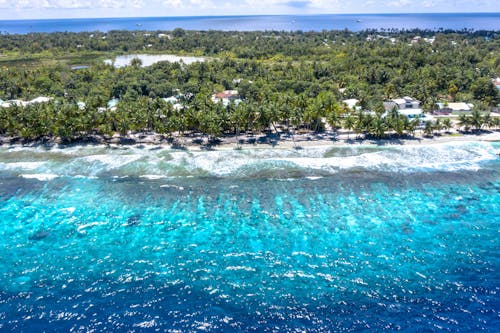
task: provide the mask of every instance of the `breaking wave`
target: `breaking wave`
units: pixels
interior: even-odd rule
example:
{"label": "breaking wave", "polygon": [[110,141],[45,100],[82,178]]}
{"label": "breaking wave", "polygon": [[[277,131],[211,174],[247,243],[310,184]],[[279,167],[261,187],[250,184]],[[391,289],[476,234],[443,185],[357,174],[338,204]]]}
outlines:
{"label": "breaking wave", "polygon": [[60,177],[139,177],[147,179],[194,177],[261,178],[308,178],[313,179],[351,171],[369,171],[397,173],[442,171],[479,170],[487,163],[498,159],[498,152],[493,143],[479,142],[460,142],[439,144],[380,147],[376,146],[315,147],[297,150],[293,149],[268,148],[241,150],[224,149],[211,151],[188,151],[154,147],[117,147],[111,148],[102,146],[61,148],[34,148],[18,147],[0,148],[0,171],[11,173],[22,177],[43,180],[50,180]]}

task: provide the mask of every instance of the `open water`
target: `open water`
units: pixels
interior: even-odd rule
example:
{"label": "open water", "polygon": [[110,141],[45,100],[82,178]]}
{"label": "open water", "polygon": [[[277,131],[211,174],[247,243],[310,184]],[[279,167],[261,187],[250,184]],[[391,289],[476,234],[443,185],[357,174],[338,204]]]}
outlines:
{"label": "open water", "polygon": [[150,147],[106,147],[30,148],[13,146],[0,149],[0,331],[5,332],[151,332],[325,332],[329,331],[498,332],[500,328],[500,165],[498,144],[473,142],[383,147],[372,146],[307,148],[300,150],[273,149],[229,150],[193,152]]}
{"label": "open water", "polygon": [[500,13],[445,13],[431,14],[349,14],[258,16],[212,16],[190,17],[161,17],[119,18],[67,19],[31,20],[0,20],[0,33],[17,33],[69,31],[70,32],[124,30],[172,30],[176,28],[192,30],[256,31],[261,30],[307,31],[340,30],[347,29],[351,31],[357,31],[369,29],[427,29],[436,30],[441,28],[456,30],[468,29],[477,30],[500,30]]}

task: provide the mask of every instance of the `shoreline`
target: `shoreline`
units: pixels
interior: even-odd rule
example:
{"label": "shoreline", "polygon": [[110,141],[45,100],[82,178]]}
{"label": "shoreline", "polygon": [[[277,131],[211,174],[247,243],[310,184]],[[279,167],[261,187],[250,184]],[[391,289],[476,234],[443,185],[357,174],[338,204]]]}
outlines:
{"label": "shoreline", "polygon": [[299,134],[292,135],[287,133],[258,134],[258,135],[223,136],[212,141],[208,141],[207,137],[202,135],[184,136],[168,136],[151,133],[137,133],[125,135],[116,134],[111,137],[96,135],[65,142],[57,138],[45,138],[37,140],[27,140],[19,138],[5,137],[0,137],[0,147],[21,146],[26,148],[43,146],[49,148],[55,147],[60,148],[84,146],[144,146],[168,148],[176,150],[203,151],[237,149],[261,149],[265,148],[282,149],[298,149],[327,146],[338,147],[373,146],[399,146],[426,145],[453,142],[480,141],[487,142],[500,142],[500,130],[484,131],[476,133],[462,133],[458,132],[444,133],[430,137],[419,136],[409,137],[389,137],[381,139],[369,138],[357,138],[354,134],[340,131],[336,133],[331,132]]}

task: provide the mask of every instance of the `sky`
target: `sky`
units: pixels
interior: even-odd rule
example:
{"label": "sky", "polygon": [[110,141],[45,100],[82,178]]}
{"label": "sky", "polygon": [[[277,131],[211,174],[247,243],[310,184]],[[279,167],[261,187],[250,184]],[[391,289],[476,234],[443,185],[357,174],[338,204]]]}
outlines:
{"label": "sky", "polygon": [[364,13],[416,13],[451,12],[500,12],[499,6],[500,0],[478,0],[474,1],[456,0],[312,0],[121,0],[0,0],[0,19],[33,19],[56,18],[130,17],[153,16],[187,16],[250,15],[273,14],[309,14]]}

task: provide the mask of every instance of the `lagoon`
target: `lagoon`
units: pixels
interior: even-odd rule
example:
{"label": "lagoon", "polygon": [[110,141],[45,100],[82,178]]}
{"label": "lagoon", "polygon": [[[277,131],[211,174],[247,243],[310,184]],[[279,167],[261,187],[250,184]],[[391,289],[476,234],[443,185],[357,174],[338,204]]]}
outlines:
{"label": "lagoon", "polygon": [[256,149],[201,151],[177,150],[151,146],[75,146],[62,148],[7,146],[0,148],[0,288],[0,331],[104,331],[183,331],[188,332],[389,331],[498,331],[499,287],[500,160],[498,143],[457,142],[423,145],[382,147],[378,146],[310,147],[303,149]]}

